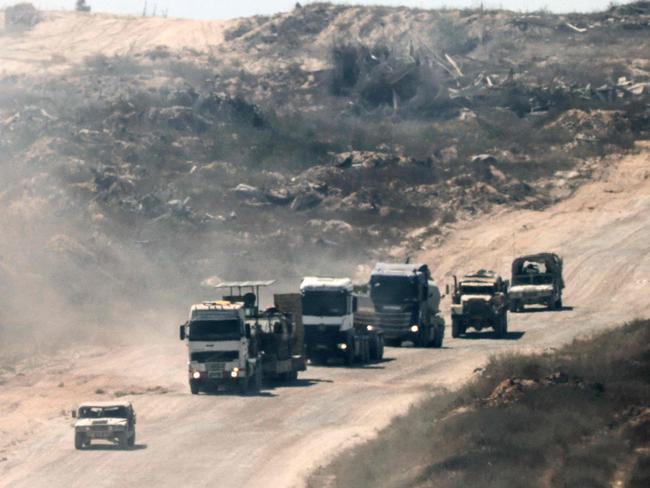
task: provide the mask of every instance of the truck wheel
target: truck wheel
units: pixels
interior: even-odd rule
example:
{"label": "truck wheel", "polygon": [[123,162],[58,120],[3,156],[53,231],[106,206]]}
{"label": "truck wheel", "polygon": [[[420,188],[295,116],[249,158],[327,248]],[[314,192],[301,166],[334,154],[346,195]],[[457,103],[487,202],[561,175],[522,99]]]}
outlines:
{"label": "truck wheel", "polygon": [[441,348],[443,343],[444,335],[444,326],[438,326],[436,327],[435,328],[435,334],[434,338],[432,342],[432,347],[435,348]]}
{"label": "truck wheel", "polygon": [[381,361],[383,359],[384,353],[384,340],[383,335],[379,335],[378,337],[377,335],[377,347],[376,354],[374,359],[377,361]]}
{"label": "truck wheel", "polygon": [[119,434],[118,439],[118,445],[120,449],[126,449],[128,445],[128,434],[127,432],[123,432]]}
{"label": "truck wheel", "polygon": [[429,344],[429,334],[431,329],[427,326],[422,326],[416,337],[413,344],[417,347],[427,347]]}
{"label": "truck wheel", "polygon": [[347,348],[345,352],[344,361],[346,365],[351,365],[354,363],[355,357],[354,345],[354,340],[348,340],[346,344],[347,344]]}
{"label": "truck wheel", "polygon": [[521,310],[521,306],[517,300],[512,300],[509,305],[510,312],[515,313],[519,312]]}
{"label": "truck wheel", "polygon": [[241,395],[247,395],[249,391],[249,380],[248,376],[240,378],[236,381],[238,382],[239,391]]}
{"label": "truck wheel", "polygon": [[384,341],[386,346],[393,347],[401,347],[402,341],[401,339],[385,339]]}
{"label": "truck wheel", "polygon": [[80,432],[76,432],[75,435],[75,449],[79,450],[84,448],[86,444],[86,435]]}
{"label": "truck wheel", "polygon": [[552,309],[555,310],[562,310],[563,306],[561,297],[558,297],[553,303]]}
{"label": "truck wheel", "polygon": [[463,332],[461,321],[457,318],[453,318],[452,316],[452,337],[454,338],[458,338],[464,331]]}
{"label": "truck wheel", "polygon": [[132,436],[130,437],[128,441],[128,445],[129,447],[133,447],[135,444],[136,439],[136,435],[135,431],[134,431]]}
{"label": "truck wheel", "polygon": [[262,389],[263,375],[261,364],[259,365],[256,364],[256,367],[254,377],[254,381],[253,388],[255,392],[255,393],[259,393]]}
{"label": "truck wheel", "polygon": [[192,395],[196,395],[198,394],[200,390],[198,382],[193,380],[190,380],[190,387],[191,393]]}

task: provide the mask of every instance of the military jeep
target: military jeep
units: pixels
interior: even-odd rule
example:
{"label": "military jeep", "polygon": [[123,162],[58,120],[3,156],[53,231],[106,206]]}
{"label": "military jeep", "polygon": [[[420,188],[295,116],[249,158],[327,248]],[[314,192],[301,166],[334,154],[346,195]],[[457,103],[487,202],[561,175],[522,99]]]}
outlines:
{"label": "military jeep", "polygon": [[509,291],[509,303],[511,312],[523,312],[525,306],[534,304],[547,306],[550,310],[559,310],[563,309],[562,296],[564,285],[562,274],[563,270],[563,261],[561,257],[552,253],[542,253],[533,255],[523,256],[515,259],[512,265],[512,285]]}
{"label": "military jeep", "polygon": [[508,281],[504,280],[493,271],[482,270],[478,272],[465,275],[460,281],[454,276],[454,289],[452,297],[452,337],[456,338],[466,333],[470,326],[479,331],[485,328],[493,328],[496,337],[501,338],[507,334],[508,288]]}
{"label": "military jeep", "polygon": [[135,425],[136,421],[136,415],[130,402],[95,402],[81,404],[77,411],[73,411],[73,415],[76,419],[75,426],[75,449],[82,449],[90,446],[93,440],[109,441],[124,449],[134,446],[136,437]]}

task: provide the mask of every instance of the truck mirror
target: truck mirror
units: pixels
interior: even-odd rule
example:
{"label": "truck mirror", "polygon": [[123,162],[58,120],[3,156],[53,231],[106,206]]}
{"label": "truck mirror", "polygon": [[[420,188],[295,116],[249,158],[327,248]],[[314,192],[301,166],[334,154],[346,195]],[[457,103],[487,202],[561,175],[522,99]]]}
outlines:
{"label": "truck mirror", "polygon": [[179,336],[180,340],[185,340],[186,336],[185,331],[185,324],[179,326]]}
{"label": "truck mirror", "polygon": [[72,410],[71,413],[71,417],[73,418],[77,418],[77,412],[76,410]]}
{"label": "truck mirror", "polygon": [[252,338],[251,337],[251,328],[250,324],[247,323],[245,326],[245,337],[248,339]]}
{"label": "truck mirror", "polygon": [[358,296],[357,298],[356,296],[352,298],[352,310],[353,312],[357,312],[358,310]]}
{"label": "truck mirror", "polygon": [[446,284],[445,290],[445,294],[448,295],[450,294],[450,285],[448,284]]}

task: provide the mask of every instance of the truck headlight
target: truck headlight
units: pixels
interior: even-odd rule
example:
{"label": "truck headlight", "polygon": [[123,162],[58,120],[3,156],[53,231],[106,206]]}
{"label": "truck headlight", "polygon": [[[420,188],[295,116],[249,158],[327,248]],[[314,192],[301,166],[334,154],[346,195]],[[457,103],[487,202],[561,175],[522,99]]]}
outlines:
{"label": "truck headlight", "polygon": [[413,333],[417,333],[419,330],[419,326],[417,325],[413,325],[410,327],[410,331]]}
{"label": "truck headlight", "polygon": [[201,377],[201,373],[198,371],[194,371],[192,374],[193,379],[199,379]]}
{"label": "truck headlight", "polygon": [[347,345],[346,343],[341,343],[337,345],[338,348],[342,350],[346,350],[348,346]]}
{"label": "truck headlight", "polygon": [[367,329],[368,331],[372,331],[374,330],[374,326],[372,325],[367,325]]}
{"label": "truck headlight", "polygon": [[233,378],[237,378],[238,376],[238,371],[237,371],[233,369],[230,374],[231,374],[232,379]]}

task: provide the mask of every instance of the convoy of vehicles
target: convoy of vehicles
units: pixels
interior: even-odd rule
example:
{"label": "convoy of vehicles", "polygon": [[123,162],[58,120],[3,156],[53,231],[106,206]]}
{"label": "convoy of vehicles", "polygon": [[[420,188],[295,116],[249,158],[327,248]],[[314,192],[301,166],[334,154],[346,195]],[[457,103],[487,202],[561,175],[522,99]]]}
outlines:
{"label": "convoy of vehicles", "polygon": [[[299,371],[305,371],[307,358],[316,363],[324,363],[333,358],[341,358],[345,364],[383,359],[384,344],[398,346],[407,340],[420,347],[442,347],[445,323],[440,311],[441,294],[426,264],[378,264],[372,270],[369,282],[363,287],[367,294],[356,294],[351,280],[347,278],[305,277],[300,286],[300,293],[273,295],[274,306],[263,311],[259,309],[260,288],[271,286],[275,281],[252,281],[221,283],[216,289],[229,289],[230,293],[221,299],[192,305],[188,321],[179,327],[179,337],[187,344],[189,385],[192,395],[203,391],[235,387],[243,394],[260,391],[264,378],[285,381],[296,381]],[[512,286],[494,272],[484,270],[464,276],[460,281],[454,276],[451,313],[453,338],[464,335],[469,327],[477,329],[492,328],[498,338],[507,334],[507,311],[523,311],[526,304],[542,304],[554,309],[562,309],[562,260],[557,254],[543,253],[516,258],[512,266]],[[135,444],[136,415],[130,402],[95,402],[82,404],[73,414],[75,418],[75,449],[83,449],[96,440],[105,440],[126,448]]]}
{"label": "convoy of vehicles", "polygon": [[522,312],[526,305],[537,304],[546,306],[552,310],[561,310],[563,306],[562,301],[562,292],[564,287],[563,276],[563,260],[557,254],[549,253],[542,253],[533,255],[523,256],[515,259],[512,265],[512,282],[509,292],[510,308],[511,312]]}
{"label": "convoy of vehicles", "polygon": [[81,404],[73,414],[76,420],[74,427],[75,431],[74,445],[76,449],[82,449],[90,446],[92,441],[97,440],[108,441],[118,445],[122,449],[134,446],[136,437],[135,425],[136,421],[136,415],[130,402],[122,401],[115,402],[94,402]]}
{"label": "convoy of vehicles", "polygon": [[492,271],[480,270],[479,272],[467,274],[459,281],[454,276],[454,289],[452,297],[451,317],[452,321],[452,337],[456,338],[465,333],[470,326],[480,332],[483,328],[492,328],[496,337],[501,338],[507,334],[508,290],[508,283]]}
{"label": "convoy of vehicles", "polygon": [[441,347],[443,342],[445,323],[439,309],[441,298],[440,290],[433,280],[427,264],[398,264],[378,263],[372,271],[369,283],[369,292],[374,308],[374,325],[380,328],[383,332],[386,344],[398,347],[404,341],[410,341],[418,347]]}
{"label": "convoy of vehicles", "polygon": [[357,309],[358,298],[353,295],[353,286],[351,280],[347,278],[305,277],[300,286],[302,301],[302,312],[305,334],[305,349],[307,357],[314,363],[325,363],[332,358],[339,358],[349,365],[356,361],[363,363],[382,359],[384,347],[382,331],[371,324],[361,323],[355,320]]}

